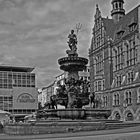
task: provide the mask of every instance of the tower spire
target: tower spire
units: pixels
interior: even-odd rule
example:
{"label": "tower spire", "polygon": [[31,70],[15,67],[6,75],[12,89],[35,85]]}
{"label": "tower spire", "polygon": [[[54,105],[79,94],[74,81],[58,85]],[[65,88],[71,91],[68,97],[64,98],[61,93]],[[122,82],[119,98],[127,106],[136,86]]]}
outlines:
{"label": "tower spire", "polygon": [[119,21],[125,14],[125,11],[123,7],[124,1],[125,0],[112,0],[111,4],[112,3],[113,10],[112,8],[111,14],[112,18],[113,19],[115,23]]}

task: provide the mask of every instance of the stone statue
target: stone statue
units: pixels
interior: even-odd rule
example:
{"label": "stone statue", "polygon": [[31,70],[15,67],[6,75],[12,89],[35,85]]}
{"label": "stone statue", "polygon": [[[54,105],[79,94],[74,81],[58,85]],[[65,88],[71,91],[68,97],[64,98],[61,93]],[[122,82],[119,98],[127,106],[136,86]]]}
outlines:
{"label": "stone statue", "polygon": [[71,32],[68,36],[69,39],[68,44],[71,50],[71,51],[76,52],[77,48],[76,46],[77,44],[77,37],[75,33],[74,34],[74,30],[71,30]]}
{"label": "stone statue", "polygon": [[82,106],[87,105],[89,102],[91,98],[91,103],[93,101],[92,98],[93,97],[89,98],[89,94],[90,94],[88,90],[89,82],[86,80],[78,79],[78,80],[74,78],[70,77],[72,78],[66,79],[64,79],[64,85],[60,85],[62,84],[58,83],[57,93],[56,91],[56,96],[55,101],[56,99],[56,104],[59,104],[65,106],[65,108],[82,108]]}
{"label": "stone statue", "polygon": [[95,107],[95,94],[94,93],[90,93],[89,95],[89,99],[90,107],[96,108]]}

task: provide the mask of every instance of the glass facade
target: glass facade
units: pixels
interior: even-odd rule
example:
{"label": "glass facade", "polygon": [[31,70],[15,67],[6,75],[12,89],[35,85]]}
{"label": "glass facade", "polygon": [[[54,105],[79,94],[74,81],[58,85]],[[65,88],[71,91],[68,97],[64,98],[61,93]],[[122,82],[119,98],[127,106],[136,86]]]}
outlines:
{"label": "glass facade", "polygon": [[8,110],[13,108],[13,96],[0,96],[0,110]]}
{"label": "glass facade", "polygon": [[[35,73],[31,73],[33,69],[32,68],[16,67],[5,66],[1,66],[0,69],[0,110],[4,110],[9,112],[13,114],[31,114],[31,113],[36,111],[37,107],[36,95],[37,93],[35,86]],[[22,103],[18,102],[18,98],[21,94],[25,93],[29,93],[30,96],[28,97],[36,101],[32,103],[28,102],[26,104]],[[23,106],[21,105],[23,104]]]}
{"label": "glass facade", "polygon": [[15,109],[11,110],[4,110],[14,114],[31,114],[37,110],[34,109]]}
{"label": "glass facade", "polygon": [[0,74],[0,88],[5,88],[20,87],[35,87],[35,75],[34,73],[18,72],[9,72],[1,71]]}

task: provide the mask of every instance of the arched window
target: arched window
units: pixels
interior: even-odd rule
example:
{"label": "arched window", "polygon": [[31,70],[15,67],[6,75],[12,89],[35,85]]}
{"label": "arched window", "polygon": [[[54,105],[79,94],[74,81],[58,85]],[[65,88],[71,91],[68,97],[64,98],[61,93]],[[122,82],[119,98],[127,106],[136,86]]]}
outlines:
{"label": "arched window", "polygon": [[125,101],[125,102],[127,105],[132,104],[132,95],[131,91],[126,91],[125,94],[125,99],[124,97]]}
{"label": "arched window", "polygon": [[117,50],[113,50],[115,51],[115,68],[117,71],[117,64],[118,66],[117,59]]}
{"label": "arched window", "polygon": [[114,98],[114,105],[116,105],[116,95],[115,93],[113,100]]}
{"label": "arched window", "polygon": [[134,81],[134,75],[135,77],[134,71],[131,71],[127,73],[127,83],[130,84]]}
{"label": "arched window", "polygon": [[116,97],[117,103],[118,106],[120,103],[119,97],[120,98],[118,93]]}
{"label": "arched window", "polygon": [[97,65],[98,61],[96,56],[94,59],[94,62],[95,66],[94,64],[95,76],[97,74],[98,68],[97,70]]}
{"label": "arched window", "polygon": [[118,9],[118,3],[115,4],[116,9]]}
{"label": "arched window", "polygon": [[113,9],[115,9],[115,4],[113,4]]}
{"label": "arched window", "polygon": [[124,100],[126,100],[126,104],[128,104],[128,93],[127,91],[125,95],[126,99]]}
{"label": "arched window", "polygon": [[108,96],[107,98],[107,96],[103,96],[102,99],[102,105],[103,107],[107,107]]}
{"label": "arched window", "polygon": [[120,120],[121,117],[119,113],[117,112],[115,115],[115,120]]}
{"label": "arched window", "polygon": [[140,103],[140,88],[138,88],[137,91],[137,103]]}
{"label": "arched window", "polygon": [[134,118],[132,113],[130,112],[128,113],[127,113],[126,117],[126,121],[132,121]]}
{"label": "arched window", "polygon": [[123,68],[124,60],[124,52],[123,48],[122,43],[118,43],[113,49],[114,53],[114,59],[115,65],[114,63],[115,67],[115,70],[119,70]]}
{"label": "arched window", "polygon": [[[127,58],[126,58],[128,62],[129,58],[129,45],[127,43],[126,48]],[[127,65],[128,65],[128,64],[127,63]]]}
{"label": "arched window", "polygon": [[125,41],[126,51],[126,62],[127,66],[129,66],[134,65],[137,61],[137,49],[135,39],[134,35],[133,37],[132,35],[131,39]]}
{"label": "arched window", "polygon": [[128,103],[131,104],[132,102],[132,94],[129,90],[128,99]]}
{"label": "arched window", "polygon": [[119,4],[119,8],[121,9],[122,8],[122,4],[120,2]]}
{"label": "arched window", "polygon": [[120,103],[120,97],[119,93],[115,93],[113,96],[113,104],[114,106],[118,106]]}

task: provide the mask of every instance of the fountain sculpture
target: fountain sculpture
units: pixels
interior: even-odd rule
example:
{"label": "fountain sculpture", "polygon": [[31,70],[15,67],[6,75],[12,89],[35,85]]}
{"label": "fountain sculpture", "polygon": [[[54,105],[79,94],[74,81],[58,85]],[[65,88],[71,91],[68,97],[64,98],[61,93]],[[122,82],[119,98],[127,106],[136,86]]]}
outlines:
{"label": "fountain sculpture", "polygon": [[[71,32],[68,36],[68,42],[67,42],[70,49],[71,50],[66,50],[67,57],[63,57],[59,59],[58,60],[58,64],[60,65],[60,69],[66,72],[67,72],[68,77],[64,79],[64,83],[62,86],[59,82],[58,85],[57,91],[56,95],[52,95],[50,99],[51,109],[46,109],[47,115],[47,117],[56,118],[56,117],[63,118],[76,119],[99,118],[103,118],[107,119],[110,114],[110,111],[108,110],[99,110],[91,108],[89,109],[82,109],[84,108],[82,107],[87,105],[92,101],[94,105],[94,107],[96,103],[94,99],[94,94],[91,94],[88,89],[89,89],[89,82],[86,80],[79,79],[79,75],[78,72],[83,70],[86,69],[86,65],[88,64],[88,59],[87,59],[83,57],[79,57],[77,51],[77,45],[78,41],[77,40],[77,36],[74,32],[74,30],[71,30]],[[57,109],[57,104],[59,104],[66,107],[64,108],[66,109]]]}
{"label": "fountain sculpture", "polygon": [[[110,110],[97,109],[92,107],[90,108],[83,108],[83,106],[88,105],[90,100],[91,101],[93,101],[95,105],[94,94],[89,93],[88,89],[89,85],[89,83],[85,80],[79,79],[78,71],[83,71],[88,63],[88,59],[81,57],[79,57],[77,51],[77,37],[74,33],[74,30],[71,30],[71,34],[68,36],[69,40],[68,43],[70,50],[67,50],[66,52],[68,56],[66,57],[60,58],[58,61],[59,66],[60,64],[60,69],[68,73],[68,77],[64,80],[65,85],[58,84],[58,88],[57,93],[56,95],[52,95],[50,99],[50,104],[47,105],[52,108],[48,109],[48,108],[41,110],[37,111],[36,117],[37,121],[32,123],[22,124],[9,124],[5,125],[4,132],[7,134],[22,135],[37,134],[58,133],[71,132],[75,132],[92,130],[96,130],[108,129],[106,122],[108,117],[110,116],[111,112]],[[65,109],[57,109],[57,104],[59,104],[65,106]],[[92,97],[92,100],[91,99],[90,97]]]}
{"label": "fountain sculpture", "polygon": [[[78,71],[84,71],[82,70],[86,69],[86,65],[88,64],[88,60],[87,59],[82,57],[78,57],[77,48],[77,37],[73,30],[71,30],[71,32],[68,37],[69,38],[68,45],[70,49],[65,52],[69,55],[66,57],[61,58],[58,60],[59,66],[60,64],[60,69],[68,73],[68,77],[64,81],[65,84],[63,85],[59,85],[59,87],[57,91],[57,100],[59,104],[63,105],[67,108],[82,108],[82,106],[89,104],[89,90],[88,92],[89,83],[87,80],[83,80],[79,79]],[[61,97],[65,97],[63,99],[63,101],[61,101]],[[59,102],[60,100],[60,104]]]}

